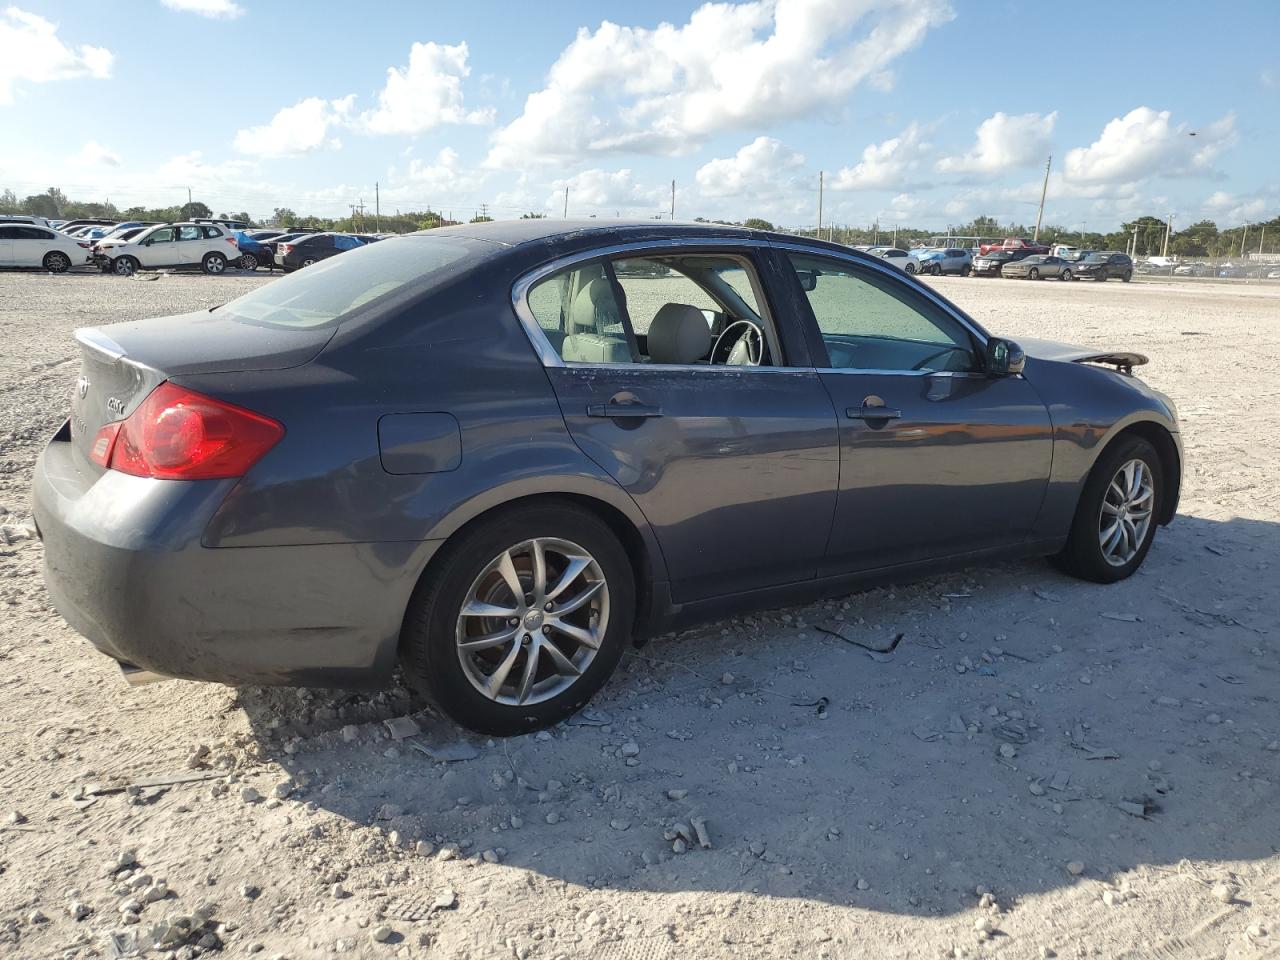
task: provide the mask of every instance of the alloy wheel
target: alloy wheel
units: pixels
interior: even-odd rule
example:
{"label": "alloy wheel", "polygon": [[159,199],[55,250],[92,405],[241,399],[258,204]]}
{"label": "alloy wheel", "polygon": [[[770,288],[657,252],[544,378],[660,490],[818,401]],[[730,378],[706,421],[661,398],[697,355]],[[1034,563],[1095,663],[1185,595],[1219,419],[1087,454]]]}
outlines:
{"label": "alloy wheel", "polygon": [[67,271],[71,265],[70,259],[65,254],[58,252],[54,252],[47,256],[45,265],[48,271],[54,273],[61,273]]}
{"label": "alloy wheel", "polygon": [[571,541],[555,538],[534,538],[510,547],[492,560],[471,584],[457,619],[455,633],[456,649],[464,674],[475,689],[489,700],[509,706],[523,706],[544,702],[566,691],[588,669],[603,642],[608,625],[610,592],[601,566],[589,552]]}
{"label": "alloy wheel", "polygon": [[1153,475],[1145,461],[1136,458],[1128,461],[1119,468],[1105,491],[1098,521],[1098,539],[1103,556],[1110,565],[1119,567],[1128,564],[1137,554],[1146,537],[1151,524],[1155,492]]}

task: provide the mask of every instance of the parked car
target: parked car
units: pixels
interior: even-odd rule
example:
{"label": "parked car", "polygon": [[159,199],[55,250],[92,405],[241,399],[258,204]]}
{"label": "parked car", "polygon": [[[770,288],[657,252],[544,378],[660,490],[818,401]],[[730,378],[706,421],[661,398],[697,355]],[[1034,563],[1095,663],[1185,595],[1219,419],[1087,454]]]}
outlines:
{"label": "parked car", "polygon": [[1018,261],[1029,255],[1026,251],[1018,250],[1001,250],[992,251],[974,259],[972,265],[972,274],[976,276],[994,276],[998,277],[1003,275],[1003,269],[1007,264]]}
{"label": "parked car", "polygon": [[1090,255],[1075,265],[1074,272],[1077,278],[1104,281],[1114,278],[1119,278],[1126,282],[1131,281],[1133,274],[1133,262],[1127,254],[1116,252],[1098,252]]}
{"label": "parked car", "polygon": [[0,267],[42,268],[51,273],[64,273],[72,267],[88,263],[91,256],[88,243],[74,239],[49,228],[19,223],[0,223]]}
{"label": "parked car", "polygon": [[1266,279],[1280,279],[1280,269],[1270,269],[1266,274]]}
{"label": "parked car", "polygon": [[107,239],[98,242],[96,257],[100,265],[106,265],[114,274],[128,276],[140,269],[171,268],[199,268],[210,274],[222,274],[229,263],[240,258],[234,235],[217,225],[184,222],[150,227],[129,240]]}
{"label": "parked car", "polygon": [[874,247],[867,250],[871,254],[880,258],[909,274],[914,274],[918,271],[919,265],[918,261],[906,251],[898,248],[888,247]]}
{"label": "parked car", "polygon": [[108,218],[80,218],[67,221],[59,228],[61,232],[70,234],[72,231],[82,227],[91,228],[99,226],[114,226],[118,221]]}
{"label": "parked car", "polygon": [[16,215],[7,215],[0,215],[0,225],[9,225],[14,224],[36,226],[53,230],[58,230],[58,223],[39,216],[18,214]]}
{"label": "parked car", "polygon": [[1084,252],[1080,248],[1064,244],[1055,244],[1048,250],[1049,254],[1070,261],[1081,259]]}
{"label": "parked car", "polygon": [[972,256],[969,250],[961,248],[939,248],[925,251],[916,256],[919,272],[936,276],[944,274],[957,274],[961,276],[968,276],[972,268]]}
{"label": "parked car", "polygon": [[277,242],[274,262],[286,272],[303,268],[343,252],[365,245],[352,235],[326,232],[300,236],[288,241]]}
{"label": "parked car", "polygon": [[274,252],[263,242],[256,237],[242,231],[237,231],[233,234],[236,239],[240,255],[237,265],[240,269],[252,271],[261,265],[266,265],[272,271],[275,267]]}
{"label": "parked car", "polygon": [[232,231],[241,231],[249,229],[251,224],[243,220],[210,218],[192,218],[189,222],[201,224],[209,224],[222,226]]}
{"label": "parked car", "polygon": [[[103,272],[111,272],[111,263],[102,253],[100,246],[103,241],[99,240],[90,243],[92,261],[96,263]],[[140,234],[148,226],[135,226],[114,232],[102,240],[110,240],[128,241]]]}
{"label": "parked car", "polygon": [[1024,278],[1034,280],[1053,278],[1068,281],[1073,279],[1073,264],[1061,257],[1044,254],[1037,254],[1008,262],[1003,266],[1002,275],[1008,278]]}
{"label": "parked car", "polygon": [[1000,243],[984,243],[979,245],[979,254],[985,254],[997,250],[1022,250],[1028,254],[1050,253],[1049,247],[1036,241],[1022,238],[1007,238]]}
{"label": "parked car", "polygon": [[[382,686],[400,661],[407,678],[462,724],[495,735],[517,734],[570,716],[603,684],[633,640],[703,618],[835,592],[889,574],[895,581],[984,558],[1050,555],[1079,578],[1110,584],[1140,568],[1159,526],[1174,519],[1184,467],[1174,404],[1131,374],[1144,356],[1030,340],[1026,352],[882,260],[822,241],[711,225],[528,220],[461,225],[365,246],[209,310],[78,331],[83,367],[69,417],[38,458],[31,499],[51,599],[64,618],[137,680],[164,675],[237,684]],[[610,262],[639,258],[667,264],[671,300],[658,307],[619,297]],[[920,384],[931,372],[977,373],[940,401]]]}

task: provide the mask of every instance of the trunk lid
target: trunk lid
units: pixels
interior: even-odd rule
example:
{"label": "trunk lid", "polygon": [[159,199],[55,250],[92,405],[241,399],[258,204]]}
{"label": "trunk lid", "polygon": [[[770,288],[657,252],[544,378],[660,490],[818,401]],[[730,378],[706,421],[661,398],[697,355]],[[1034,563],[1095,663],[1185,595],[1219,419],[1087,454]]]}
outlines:
{"label": "trunk lid", "polygon": [[106,424],[127,418],[154,388],[171,377],[187,374],[280,370],[305,364],[317,356],[333,335],[334,329],[284,329],[258,326],[219,317],[216,311],[197,313],[116,324],[106,328],[83,328],[74,333],[82,354],[81,372],[72,394],[71,429],[73,447],[93,469],[90,453],[99,430]]}

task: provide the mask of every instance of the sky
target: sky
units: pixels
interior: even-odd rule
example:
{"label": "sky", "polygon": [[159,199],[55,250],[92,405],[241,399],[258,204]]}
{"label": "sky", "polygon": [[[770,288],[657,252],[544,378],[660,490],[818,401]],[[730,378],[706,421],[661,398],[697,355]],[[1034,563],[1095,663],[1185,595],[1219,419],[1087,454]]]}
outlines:
{"label": "sky", "polygon": [[817,216],[819,173],[824,178],[823,222],[943,228],[982,215],[1033,224],[1050,154],[1045,223],[1107,231],[1139,214],[1174,215],[1175,227],[1206,218],[1231,226],[1280,214],[1280,2],[1233,0],[1228,11],[1197,2],[1028,4],[1022,0],[761,0],[721,3],[499,2],[190,0],[125,0],[115,3],[20,1],[0,10],[0,186],[23,196],[58,185],[74,199],[155,206],[200,199],[216,210],[265,217],[282,205],[303,214],[347,215],[356,203],[387,212],[433,208],[459,219],[564,213],[567,187],[569,216],[669,216],[674,179],[676,219],[761,217],[788,227],[812,226]]}

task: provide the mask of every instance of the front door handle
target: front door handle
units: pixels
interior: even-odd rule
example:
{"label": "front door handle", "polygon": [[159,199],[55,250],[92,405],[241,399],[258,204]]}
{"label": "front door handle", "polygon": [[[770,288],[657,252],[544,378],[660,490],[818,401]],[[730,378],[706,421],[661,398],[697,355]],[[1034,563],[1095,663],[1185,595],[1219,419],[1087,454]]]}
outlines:
{"label": "front door handle", "polygon": [[902,415],[900,410],[880,405],[869,405],[865,404],[859,408],[849,407],[846,411],[846,417],[853,419],[860,419],[866,421],[885,421],[895,419],[900,419]]}
{"label": "front door handle", "polygon": [[588,417],[613,418],[655,418],[663,415],[660,407],[636,402],[619,402],[611,401],[607,403],[587,405],[587,413]]}

